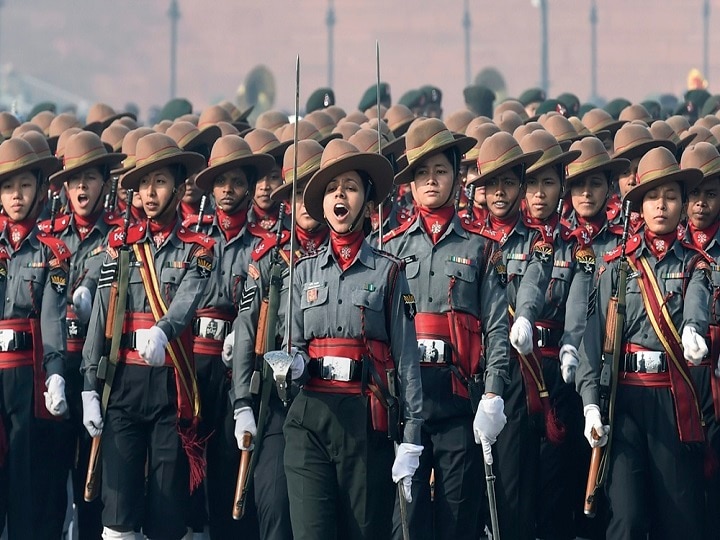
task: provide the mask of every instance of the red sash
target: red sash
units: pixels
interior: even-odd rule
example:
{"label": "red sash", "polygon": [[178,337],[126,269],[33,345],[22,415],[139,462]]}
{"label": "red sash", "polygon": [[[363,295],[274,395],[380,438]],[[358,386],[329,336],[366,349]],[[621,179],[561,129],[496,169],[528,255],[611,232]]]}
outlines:
{"label": "red sash", "polygon": [[[195,335],[193,338],[193,343],[192,350],[194,354],[213,356],[220,356],[222,353],[224,341]],[[205,317],[226,321],[233,323],[233,315],[225,311],[211,308],[197,310],[196,314],[196,318]]]}
{"label": "red sash", "polygon": [[[190,488],[192,492],[202,482],[205,472],[204,446],[198,438],[197,429],[200,418],[200,401],[193,356],[187,353],[190,349],[190,328],[186,328],[179,337],[170,341],[165,352],[170,355],[175,371],[177,398],[178,431],[190,466]],[[161,319],[168,310],[162,298],[150,246],[147,241],[140,244],[133,244],[133,249],[137,260],[140,264],[139,268],[148,300],[155,322]]]}
{"label": "red sash", "polygon": [[645,257],[630,255],[627,260],[634,273],[639,273],[638,282],[648,318],[668,357],[668,369],[670,381],[670,387],[674,402],[675,412],[679,435],[682,442],[701,442],[705,440],[702,417],[696,390],[689,374],[689,369],[685,360],[681,346],[681,339],[677,329],[669,313],[662,294],[652,268]]}

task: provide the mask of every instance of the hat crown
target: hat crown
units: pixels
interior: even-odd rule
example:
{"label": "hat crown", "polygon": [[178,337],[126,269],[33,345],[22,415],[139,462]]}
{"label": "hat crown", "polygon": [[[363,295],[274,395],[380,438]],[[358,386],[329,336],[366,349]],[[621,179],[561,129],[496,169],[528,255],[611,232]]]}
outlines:
{"label": "hat crown", "polygon": [[61,158],[64,156],[67,143],[70,138],[76,134],[82,132],[82,129],[78,127],[71,127],[62,132],[58,138],[57,143],[55,155],[59,158]]}
{"label": "hat crown", "polygon": [[675,132],[679,136],[681,135],[690,128],[690,124],[688,120],[685,116],[679,115],[675,115],[667,118],[666,122]]}
{"label": "hat crown", "polygon": [[569,119],[562,115],[557,114],[548,116],[544,120],[543,127],[559,141],[565,141],[576,138],[578,137],[578,133],[572,122]]}
{"label": "hat crown", "polygon": [[524,120],[528,118],[528,116],[524,106],[520,101],[509,99],[497,105],[493,113],[494,117],[496,117],[503,112],[509,110],[516,112]]}
{"label": "hat crown", "polygon": [[348,140],[354,134],[361,129],[362,129],[360,125],[354,122],[348,121],[343,121],[334,128],[332,132],[334,134],[341,134],[342,138]]}
{"label": "hat crown", "polygon": [[550,133],[544,130],[539,129],[529,133],[522,138],[519,142],[521,148],[524,153],[539,151],[543,151],[543,158],[547,157],[554,158],[562,154],[562,150],[556,138]]}
{"label": "hat crown", "polygon": [[56,137],[66,130],[72,127],[80,127],[80,122],[72,113],[62,113],[53,118],[48,128],[48,137]]}
{"label": "hat crown", "polygon": [[510,110],[506,110],[495,116],[494,120],[501,130],[512,134],[517,128],[523,125],[523,119],[517,112]]}
{"label": "hat crown", "polygon": [[406,122],[414,120],[415,117],[411,110],[406,106],[402,104],[396,104],[387,109],[385,116],[385,120],[391,130],[395,129]]}
{"label": "hat crown", "polygon": [[17,169],[31,164],[39,159],[29,142],[21,138],[12,138],[4,141],[0,146],[0,174],[5,174]]}
{"label": "hat crown", "polygon": [[631,104],[623,109],[620,113],[619,120],[624,120],[630,122],[634,120],[641,120],[647,123],[652,122],[653,118],[645,107],[641,104]]}
{"label": "hat crown", "polygon": [[329,142],[325,148],[322,154],[320,166],[320,170],[321,170],[349,156],[356,154],[361,154],[360,150],[348,141],[341,139],[334,139]]}
{"label": "hat crown", "polygon": [[142,127],[128,133],[123,140],[122,149],[122,153],[126,154],[129,157],[134,157],[136,154],[137,144],[140,138],[156,132],[150,128]]}
{"label": "hat crown", "polygon": [[435,118],[417,118],[411,125],[406,134],[406,154],[408,162],[411,165],[435,149],[448,144],[454,141],[453,135],[443,122]]}
{"label": "hat crown", "polygon": [[101,141],[110,145],[115,150],[119,149],[121,146],[125,136],[131,131],[127,126],[120,124],[112,124],[103,131],[100,137]]}
{"label": "hat crown", "polygon": [[615,155],[628,150],[640,144],[654,141],[653,136],[648,128],[640,124],[633,123],[629,123],[622,126],[616,133],[614,140]]}
{"label": "hat crown", "polygon": [[220,121],[225,121],[231,123],[233,122],[231,114],[219,105],[213,105],[203,110],[198,119],[198,128],[200,129],[215,124]]}
{"label": "hat crown", "polygon": [[476,115],[467,109],[454,112],[445,120],[445,124],[450,131],[464,134],[470,122],[474,119]]}
{"label": "hat crown", "polygon": [[89,131],[82,131],[71,136],[68,140],[65,147],[65,152],[63,156],[63,169],[77,168],[100,157],[108,154],[107,150],[98,135]]}
{"label": "hat crown", "polygon": [[694,125],[687,130],[687,134],[695,134],[696,136],[693,140],[693,142],[707,142],[714,145],[718,145],[718,141],[714,134],[707,128],[703,126],[698,125]]}
{"label": "hat crown", "polygon": [[173,139],[180,148],[184,148],[189,142],[200,134],[200,130],[193,124],[187,121],[176,121],[170,126],[169,126],[165,134]]}
{"label": "hat crown", "polygon": [[97,122],[102,122],[108,118],[116,114],[115,110],[110,106],[104,103],[94,103],[90,108],[86,116],[86,125]]}
{"label": "hat crown", "polygon": [[681,169],[694,168],[701,170],[706,178],[720,173],[720,153],[715,145],[707,142],[696,142],[685,149],[681,157],[680,165]]}
{"label": "hat crown", "polygon": [[181,154],[181,150],[173,139],[165,134],[159,133],[152,133],[142,137],[137,141],[136,154],[136,167],[138,168],[146,166],[165,158]]}
{"label": "hat crown", "polygon": [[254,130],[248,133],[243,137],[250,147],[253,153],[267,153],[280,145],[280,142],[277,138],[274,133],[266,129],[260,128],[255,128]]}
{"label": "hat crown", "polygon": [[38,157],[53,157],[45,135],[35,132],[25,132],[20,137],[28,142],[32,147]]}
{"label": "hat crown", "polygon": [[262,113],[257,117],[255,125],[256,129],[261,128],[273,131],[284,125],[289,123],[288,116],[283,112],[275,110],[271,110]]}
{"label": "hat crown", "polygon": [[301,178],[319,169],[321,165],[321,158],[324,152],[323,147],[316,141],[309,139],[298,141],[297,146],[293,144],[289,146],[284,155],[282,171],[282,175],[286,184],[294,182],[295,178],[294,172],[295,166],[295,157],[297,149],[297,177]]}
{"label": "hat crown", "polygon": [[295,127],[297,123],[298,140],[311,139],[315,140],[319,142],[322,138],[322,137],[318,129],[311,123],[305,120],[298,120],[296,123],[284,125],[277,138],[282,142],[294,141]]}
{"label": "hat crown", "polygon": [[575,176],[589,170],[610,162],[611,159],[605,147],[601,141],[595,137],[587,137],[571,144],[570,150],[579,150],[581,153],[574,161],[568,164],[567,168],[568,176]]}
{"label": "hat crown", "polygon": [[[361,152],[379,153],[378,131],[367,128],[362,128],[352,135],[347,141],[358,148]],[[383,145],[386,143],[383,140]]]}
{"label": "hat crown", "polygon": [[253,152],[249,145],[244,139],[237,135],[227,135],[217,139],[212,148],[208,164],[212,167],[226,163],[241,158],[252,156]]}
{"label": "hat crown", "polygon": [[648,182],[680,171],[681,169],[674,156],[669,150],[663,147],[659,147],[650,150],[641,158],[638,165],[637,178],[638,186]]}
{"label": "hat crown", "polygon": [[382,136],[389,141],[393,141],[396,138],[389,127],[385,120],[379,120],[376,118],[370,118],[366,123],[361,124],[361,128],[366,129],[370,129],[376,132],[379,130]]}
{"label": "hat crown", "polygon": [[515,138],[507,132],[501,131],[492,135],[485,140],[480,148],[478,159],[478,166],[480,173],[484,176],[523,155],[523,151]]}
{"label": "hat crown", "polygon": [[614,120],[610,114],[603,109],[596,108],[587,112],[582,118],[582,123],[593,133],[603,129],[604,128],[614,122]]}

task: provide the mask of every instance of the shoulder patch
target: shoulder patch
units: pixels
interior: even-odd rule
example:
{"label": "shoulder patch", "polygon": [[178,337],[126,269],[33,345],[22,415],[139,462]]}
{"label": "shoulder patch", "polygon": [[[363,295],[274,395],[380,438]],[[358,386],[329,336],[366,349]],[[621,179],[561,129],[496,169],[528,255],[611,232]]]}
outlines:
{"label": "shoulder patch", "polygon": [[590,247],[586,246],[581,248],[576,252],[575,257],[578,264],[582,271],[587,274],[594,274],[596,265],[596,260],[594,252]]}
{"label": "shoulder patch", "polygon": [[[638,233],[629,238],[626,245],[626,255],[633,253],[641,244],[641,237]],[[618,245],[613,249],[604,255],[603,254],[603,259],[608,263],[618,259],[622,253],[622,246]]]}
{"label": "shoulder patch", "polygon": [[410,320],[413,320],[417,312],[417,310],[414,295],[412,294],[403,294],[402,297],[405,316]]}
{"label": "shoulder patch", "polygon": [[[262,259],[276,244],[276,237],[275,233],[269,234],[265,231],[267,233],[263,236],[258,236],[260,240],[252,251],[251,258],[256,262]],[[283,246],[290,240],[290,231],[283,230],[281,236],[280,245]],[[258,226],[259,229],[264,230],[260,227]]]}
{"label": "shoulder patch", "polygon": [[539,240],[541,241],[536,242],[533,248],[533,253],[536,259],[543,263],[548,263],[552,261],[553,257],[554,250],[552,244],[543,240]]}
{"label": "shoulder patch", "polygon": [[196,233],[186,227],[182,226],[177,231],[177,237],[185,243],[194,243],[211,252],[212,252],[215,242],[212,238],[201,233]]}
{"label": "shoulder patch", "polygon": [[507,285],[508,279],[507,269],[504,263],[503,258],[503,253],[499,250],[495,250],[491,256],[489,261],[489,265],[493,268],[497,276],[500,286],[504,288]]}
{"label": "shoulder patch", "polygon": [[402,222],[399,226],[393,229],[387,233],[383,236],[383,242],[389,241],[401,235],[414,223],[414,220],[407,220]]}
{"label": "shoulder patch", "polygon": [[68,261],[72,255],[69,249],[63,241],[59,239],[42,232],[37,235],[38,240],[50,249],[56,259],[60,262]]}
{"label": "shoulder patch", "polygon": [[53,224],[51,219],[43,220],[37,224],[39,230],[44,233],[49,234],[56,234],[65,230],[69,226],[70,220],[70,216],[66,214],[62,215],[57,215],[55,219]]}

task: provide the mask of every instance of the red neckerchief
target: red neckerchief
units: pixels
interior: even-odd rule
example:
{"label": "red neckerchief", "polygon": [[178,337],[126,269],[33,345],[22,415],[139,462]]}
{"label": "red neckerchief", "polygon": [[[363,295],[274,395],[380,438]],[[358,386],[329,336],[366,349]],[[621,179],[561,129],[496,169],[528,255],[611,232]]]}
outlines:
{"label": "red neckerchief", "polygon": [[705,229],[697,229],[690,221],[688,224],[688,228],[691,234],[692,241],[695,246],[703,250],[708,246],[710,242],[715,236],[720,226],[720,221],[717,221]]}
{"label": "red neckerchief", "polygon": [[184,219],[194,214],[198,214],[200,206],[200,201],[193,203],[187,203],[181,200],[179,207],[180,214],[182,217]]}
{"label": "red neckerchief", "polygon": [[158,223],[153,220],[148,219],[148,228],[153,238],[156,247],[161,246],[165,241],[174,228],[177,221],[177,217],[174,217],[168,224],[164,225]]}
{"label": "red neckerchief", "polygon": [[557,213],[553,212],[549,217],[544,219],[534,218],[527,213],[524,213],[523,220],[527,227],[539,231],[543,236],[544,242],[553,243],[554,233],[558,225],[559,217]]}
{"label": "red neckerchief", "polygon": [[12,248],[15,252],[26,237],[28,236],[35,226],[36,222],[35,218],[32,215],[22,220],[17,222],[10,220],[7,221],[8,234]]}
{"label": "red neckerchief", "polygon": [[484,222],[487,218],[489,213],[487,207],[475,205],[472,209],[473,221],[475,223],[480,222]]}
{"label": "red neckerchief", "polygon": [[275,225],[277,221],[277,209],[274,205],[270,210],[264,210],[260,208],[260,207],[253,203],[253,213],[255,217],[255,222],[261,227],[266,230],[271,230]]}
{"label": "red neckerchief", "polygon": [[103,210],[100,210],[87,217],[84,217],[74,213],[74,219],[78,235],[81,241],[83,241],[91,231],[99,218]]}
{"label": "red neckerchief", "polygon": [[671,247],[673,243],[677,238],[677,232],[673,231],[664,235],[657,235],[651,232],[647,229],[645,229],[644,236],[646,244],[658,261],[662,260],[662,259]]}
{"label": "red neckerchief", "polygon": [[231,214],[229,214],[216,207],[217,221],[225,237],[226,241],[228,241],[238,235],[247,221],[247,209],[243,209]]}
{"label": "red neckerchief", "polygon": [[449,226],[455,213],[454,206],[447,206],[432,209],[424,206],[418,206],[418,211],[422,221],[425,230],[430,237],[434,246],[438,242]]}
{"label": "red neckerchief", "polygon": [[500,241],[500,245],[503,245],[519,220],[520,214],[519,212],[513,212],[509,217],[501,218],[493,215],[492,213],[488,213],[491,230],[502,233]]}
{"label": "red neckerchief", "polygon": [[312,255],[316,253],[317,249],[325,242],[328,234],[328,228],[323,226],[318,226],[314,231],[308,231],[297,225],[295,231],[297,241],[303,253]]}
{"label": "red neckerchief", "polygon": [[578,226],[584,228],[592,239],[601,231],[606,222],[606,215],[602,212],[598,212],[596,215],[588,219],[586,219],[576,214]]}
{"label": "red neckerchief", "polygon": [[641,217],[639,212],[631,211],[630,216],[630,227],[632,234],[637,233],[641,229],[644,224],[644,222]]}
{"label": "red neckerchief", "polygon": [[330,244],[334,255],[340,267],[344,271],[352,264],[356,257],[362,244],[364,237],[362,228],[345,235],[339,235],[334,231],[330,230]]}

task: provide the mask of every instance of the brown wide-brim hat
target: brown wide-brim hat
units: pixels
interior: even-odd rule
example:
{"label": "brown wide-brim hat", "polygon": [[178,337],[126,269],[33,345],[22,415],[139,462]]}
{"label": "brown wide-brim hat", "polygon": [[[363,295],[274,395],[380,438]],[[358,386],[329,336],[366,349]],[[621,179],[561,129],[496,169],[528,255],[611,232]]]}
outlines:
{"label": "brown wide-brim hat", "polygon": [[676,146],[675,152],[681,152],[695,139],[696,135],[693,133],[684,133],[682,137],[678,136],[674,129],[665,121],[661,120],[657,120],[649,128],[654,139],[669,141]]}
{"label": "brown wide-brim hat", "polygon": [[620,113],[618,119],[631,122],[639,120],[650,126],[655,120],[646,108],[641,104],[631,104],[623,109]]}
{"label": "brown wide-brim hat", "polygon": [[566,183],[569,187],[571,183],[596,173],[609,173],[611,180],[615,179],[622,173],[628,169],[630,165],[630,161],[622,158],[616,159],[611,158],[606,149],[602,141],[596,137],[586,137],[571,144],[570,150],[581,152],[579,157],[567,165]]}
{"label": "brown wide-brim hat", "polygon": [[686,148],[681,157],[680,165],[681,169],[691,168],[700,170],[703,174],[703,180],[720,176],[720,153],[715,145],[707,142],[699,142],[692,144]]}
{"label": "brown wide-brim hat", "polygon": [[90,131],[82,131],[68,138],[63,159],[63,169],[49,177],[51,186],[58,188],[70,177],[77,172],[93,167],[99,167],[108,166],[110,170],[128,156],[121,153],[108,153],[107,148],[98,135]]}
{"label": "brown wide-brim hat", "polygon": [[207,148],[208,154],[215,142],[221,135],[221,129],[216,125],[208,125],[202,130],[190,122],[176,120],[167,130],[165,134],[173,138],[182,150],[196,151],[199,148]]}
{"label": "brown wide-brim hat", "polygon": [[42,181],[47,180],[48,175],[57,170],[58,160],[52,156],[44,157],[38,157],[29,142],[20,137],[5,140],[0,146],[0,184],[7,179],[15,175],[28,171],[39,171]]}
{"label": "brown wide-brim hat", "polygon": [[146,175],[163,167],[173,165],[181,165],[185,167],[188,177],[206,166],[205,158],[201,154],[181,150],[175,141],[170,137],[161,133],[151,133],[140,138],[137,142],[135,167],[121,177],[121,188],[137,190],[141,180]]}
{"label": "brown wide-brim hat", "polygon": [[467,165],[476,164],[482,144],[487,138],[501,131],[499,127],[486,117],[477,117],[469,124],[466,130],[466,135],[473,138],[477,141],[474,146],[465,153],[461,159],[461,165]]}
{"label": "brown wide-brim hat", "polygon": [[320,169],[312,177],[304,190],[304,205],[309,215],[318,222],[324,221],[323,202],[326,186],[341,173],[352,171],[363,171],[369,176],[373,185],[374,191],[372,200],[377,204],[381,204],[392,188],[393,170],[389,161],[382,155],[375,153],[362,153],[354,145],[342,139],[336,139],[329,142],[322,153]]}
{"label": "brown wide-brim hat", "polygon": [[649,151],[639,160],[637,176],[637,183],[625,196],[625,200],[629,201],[637,209],[641,203],[645,194],[658,186],[671,182],[677,182],[684,186],[685,193],[689,193],[703,181],[703,174],[701,170],[694,168],[681,169],[672,152],[666,148],[660,147]]}
{"label": "brown wide-brim hat", "polygon": [[[390,160],[392,156],[399,157],[404,149],[404,137],[390,141],[386,138],[386,134],[381,133],[378,140],[378,130],[367,127],[359,130],[347,140],[362,152],[375,153],[380,152],[384,156]],[[391,132],[388,133],[392,136]]]}
{"label": "brown wide-brim hat", "polygon": [[253,173],[254,183],[249,180],[249,184],[253,184],[270,172],[275,165],[275,160],[271,155],[263,153],[254,154],[250,146],[244,139],[237,135],[228,135],[218,139],[213,146],[208,163],[208,167],[198,174],[195,180],[197,186],[204,191],[211,191],[216,178],[228,171],[239,168]]}
{"label": "brown wide-brim hat", "polygon": [[291,199],[293,186],[299,186],[303,187],[319,169],[321,164],[321,159],[324,149],[318,142],[310,139],[298,141],[297,148],[297,178],[295,178],[295,145],[291,144],[287,149],[284,156],[282,170],[283,184],[272,191],[270,198],[274,201],[281,201]]}
{"label": "brown wide-brim hat", "polygon": [[402,104],[395,104],[387,109],[384,119],[387,123],[390,129],[396,137],[400,137],[406,133],[412,123],[416,118],[412,111],[406,106]]}
{"label": "brown wide-brim hat", "polygon": [[468,182],[468,186],[473,185],[477,187],[485,185],[488,180],[496,177],[506,171],[518,166],[523,166],[526,170],[542,156],[543,151],[524,152],[514,137],[505,131],[501,131],[487,138],[483,143],[480,149],[477,160],[479,176],[471,182]]}
{"label": "brown wide-brim hat", "polygon": [[261,113],[257,118],[255,124],[256,129],[260,128],[275,132],[276,130],[284,125],[289,123],[288,115],[278,110],[271,110]]}
{"label": "brown wide-brim hat", "polygon": [[581,120],[584,125],[588,128],[590,132],[597,136],[597,132],[607,130],[614,136],[615,132],[623,125],[628,122],[624,120],[615,120],[605,109],[595,108],[587,112],[583,115]]}
{"label": "brown wide-brim hat", "polygon": [[674,152],[675,148],[674,144],[666,140],[658,140],[653,138],[650,129],[640,124],[630,123],[623,126],[616,132],[614,142],[614,150],[613,157],[631,160],[642,156],[650,150],[657,147],[665,147]]}
{"label": "brown wide-brim hat", "polygon": [[319,142],[322,146],[326,146],[330,140],[341,138],[342,136],[337,133],[330,133],[327,135],[322,135],[318,129],[310,122],[301,119],[294,123],[288,124],[283,126],[280,131],[276,133],[277,138],[282,142],[290,141],[291,144],[294,140],[296,125],[298,133],[298,140],[311,139]]}
{"label": "brown wide-brim hat", "polygon": [[104,103],[95,103],[89,108],[86,118],[86,124],[83,129],[100,135],[104,129],[110,125],[115,120],[127,116],[137,121],[137,117],[133,113],[125,112],[118,113],[110,106]]}
{"label": "brown wide-brim hat", "polygon": [[[405,153],[405,136],[395,137],[395,136],[385,121],[373,118],[361,125],[361,129],[369,129],[375,132],[376,139],[378,130],[380,131],[382,140],[382,154],[389,158],[392,154],[396,160]],[[361,151],[365,150],[353,142]]]}
{"label": "brown wide-brim hat", "polygon": [[126,156],[118,168],[111,170],[111,175],[120,175],[129,171],[135,167],[136,161],[136,147],[139,139],[149,134],[156,133],[152,128],[146,127],[141,127],[131,131],[124,137],[121,152],[126,155]]}
{"label": "brown wide-brim hat", "polygon": [[82,128],[82,125],[75,115],[71,113],[62,113],[53,118],[48,128],[48,143],[53,153],[55,153],[57,148],[59,136],[68,129],[73,128]]}
{"label": "brown wide-brim hat", "polygon": [[418,118],[412,123],[405,136],[405,156],[408,164],[395,176],[394,183],[400,185],[413,181],[414,170],[420,162],[429,157],[454,147],[458,149],[461,157],[476,144],[477,139],[463,135],[455,137],[440,119],[433,118]]}
{"label": "brown wide-brim hat", "polygon": [[280,162],[283,158],[287,149],[292,143],[292,141],[279,141],[272,131],[261,128],[257,128],[243,136],[244,140],[248,143],[253,153],[258,154],[268,154],[274,157],[276,162]]}
{"label": "brown wide-brim hat", "polygon": [[531,174],[543,169],[559,165],[563,167],[577,158],[580,154],[579,150],[564,151],[555,137],[545,130],[539,129],[531,132],[522,138],[519,142],[521,148],[526,154],[541,151],[542,155],[536,162],[527,168],[526,173]]}

